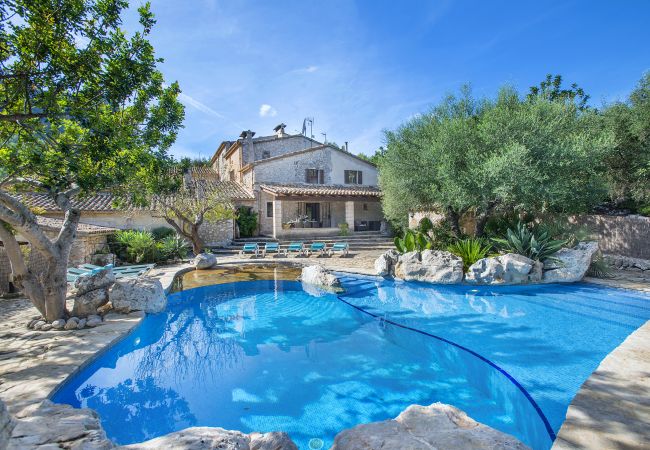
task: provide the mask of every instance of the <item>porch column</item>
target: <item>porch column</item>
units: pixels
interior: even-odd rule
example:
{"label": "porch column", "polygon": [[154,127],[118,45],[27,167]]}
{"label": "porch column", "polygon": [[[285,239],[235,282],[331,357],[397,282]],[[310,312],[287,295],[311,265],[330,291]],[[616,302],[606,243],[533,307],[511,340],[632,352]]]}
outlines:
{"label": "porch column", "polygon": [[277,238],[281,234],[282,226],[282,201],[277,198],[273,200],[273,237]]}
{"label": "porch column", "polygon": [[354,201],[346,201],[345,204],[345,220],[348,225],[350,231],[354,231],[355,224],[354,223],[354,214],[355,208]]}

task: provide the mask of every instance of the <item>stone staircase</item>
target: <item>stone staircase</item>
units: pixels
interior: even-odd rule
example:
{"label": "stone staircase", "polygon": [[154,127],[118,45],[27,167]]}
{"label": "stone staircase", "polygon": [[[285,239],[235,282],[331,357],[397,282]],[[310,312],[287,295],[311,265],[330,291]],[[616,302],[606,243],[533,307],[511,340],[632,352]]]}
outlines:
{"label": "stone staircase", "polygon": [[265,236],[260,236],[249,238],[239,238],[234,240],[230,246],[223,248],[215,248],[211,251],[217,255],[225,256],[238,254],[245,243],[258,242],[262,247],[265,242],[279,242],[281,249],[285,249],[292,242],[302,242],[307,246],[314,242],[322,242],[326,243],[328,248],[335,242],[348,242],[352,253],[360,251],[385,251],[394,248],[393,238],[382,234],[376,231],[365,231],[363,232],[352,232],[347,236],[318,236],[317,234],[307,237],[293,239],[277,239]]}

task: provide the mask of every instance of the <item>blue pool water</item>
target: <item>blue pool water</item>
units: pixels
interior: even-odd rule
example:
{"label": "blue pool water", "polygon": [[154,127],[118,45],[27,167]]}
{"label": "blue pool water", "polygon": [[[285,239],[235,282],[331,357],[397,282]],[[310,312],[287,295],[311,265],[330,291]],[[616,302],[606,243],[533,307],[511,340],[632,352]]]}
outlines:
{"label": "blue pool water", "polygon": [[516,436],[535,449],[549,449],[572,397],[601,360],[633,331],[650,318],[649,296],[589,285],[505,287],[434,286],[343,275],[344,294],[326,294],[292,281],[250,281],[203,287],[171,294],[166,312],[149,316],[132,332],[62,386],[53,396],[53,401],[97,410],[109,437],[119,444],[139,442],[190,426],[216,426],[248,432],[282,430],[288,432],[301,449],[321,438],[327,449],[339,431],[362,423],[392,418],[412,403],[427,405],[437,401],[457,406],[475,419]]}

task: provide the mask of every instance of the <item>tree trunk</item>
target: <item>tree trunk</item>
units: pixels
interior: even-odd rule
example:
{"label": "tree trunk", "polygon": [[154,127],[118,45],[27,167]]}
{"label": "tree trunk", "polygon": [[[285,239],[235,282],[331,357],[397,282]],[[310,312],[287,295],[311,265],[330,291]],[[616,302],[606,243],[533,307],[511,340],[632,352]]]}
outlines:
{"label": "tree trunk", "polygon": [[194,254],[197,255],[202,253],[205,244],[199,235],[199,227],[192,224],[191,229],[191,237],[190,237]]}
{"label": "tree trunk", "polygon": [[460,218],[460,214],[450,208],[448,208],[445,213],[445,218],[448,223],[450,227],[452,232],[456,238],[461,238],[462,233],[459,222]]}

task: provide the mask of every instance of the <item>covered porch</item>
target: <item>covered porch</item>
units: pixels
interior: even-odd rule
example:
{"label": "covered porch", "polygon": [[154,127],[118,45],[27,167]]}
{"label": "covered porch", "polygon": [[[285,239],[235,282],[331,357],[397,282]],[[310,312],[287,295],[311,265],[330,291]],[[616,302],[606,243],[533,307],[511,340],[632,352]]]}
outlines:
{"label": "covered porch", "polygon": [[260,195],[260,233],[278,238],[338,235],[342,224],[347,223],[349,231],[380,231],[383,219],[379,189],[367,186],[324,186],[262,185]]}

